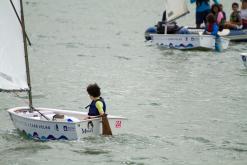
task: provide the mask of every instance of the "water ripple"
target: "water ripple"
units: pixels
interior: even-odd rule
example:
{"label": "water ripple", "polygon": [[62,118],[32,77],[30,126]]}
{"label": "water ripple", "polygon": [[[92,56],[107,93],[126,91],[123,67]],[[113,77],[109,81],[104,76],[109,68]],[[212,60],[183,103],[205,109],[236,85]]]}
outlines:
{"label": "water ripple", "polygon": [[245,149],[237,147],[231,147],[227,148],[222,148],[220,149],[227,150],[241,153],[245,152],[243,153],[247,152],[247,149]]}
{"label": "water ripple", "polygon": [[104,154],[108,154],[112,151],[109,151],[101,149],[87,148],[83,148],[85,149],[77,150],[71,150],[74,152],[82,155],[86,154],[91,155],[97,155]]}
{"label": "water ripple", "polygon": [[117,58],[123,60],[130,60],[130,58],[122,56],[114,56]]}
{"label": "water ripple", "polygon": [[207,139],[203,137],[190,137],[184,136],[184,139],[188,140],[192,140],[202,143],[210,143],[210,140]]}

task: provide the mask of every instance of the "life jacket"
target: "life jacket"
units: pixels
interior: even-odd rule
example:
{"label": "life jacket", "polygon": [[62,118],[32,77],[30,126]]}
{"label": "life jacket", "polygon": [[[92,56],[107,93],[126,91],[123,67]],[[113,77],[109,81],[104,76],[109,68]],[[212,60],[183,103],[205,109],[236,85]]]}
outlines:
{"label": "life jacket", "polygon": [[238,23],[242,20],[238,19],[242,17],[240,17],[240,12],[238,11],[237,13],[233,12],[234,13],[231,13],[230,17],[230,21],[236,23]]}
{"label": "life jacket", "polygon": [[212,32],[213,30],[213,25],[215,24],[208,24],[206,29],[208,32]]}
{"label": "life jacket", "polygon": [[211,32],[211,35],[218,36],[217,31],[218,33],[219,28],[217,24],[218,23],[211,23],[213,24],[208,24],[205,29],[206,31]]}
{"label": "life jacket", "polygon": [[98,110],[96,106],[96,102],[99,101],[101,101],[103,104],[103,109],[105,113],[106,109],[106,105],[103,98],[101,96],[99,99],[95,100],[92,101],[89,106],[89,110],[88,115],[91,116],[96,116],[100,115]]}

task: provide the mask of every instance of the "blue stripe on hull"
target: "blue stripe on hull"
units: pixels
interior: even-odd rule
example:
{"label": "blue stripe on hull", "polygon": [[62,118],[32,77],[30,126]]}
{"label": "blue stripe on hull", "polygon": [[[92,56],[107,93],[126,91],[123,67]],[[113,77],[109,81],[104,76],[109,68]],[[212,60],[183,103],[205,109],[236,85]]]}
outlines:
{"label": "blue stripe on hull", "polygon": [[169,45],[170,48],[179,48],[177,49],[182,48],[192,48],[195,46],[193,44],[183,45],[185,44],[173,45],[171,42]]}
{"label": "blue stripe on hull", "polygon": [[26,135],[28,139],[34,139],[43,141],[52,140],[68,140],[68,138],[67,137],[63,135],[58,138],[56,138],[52,135],[48,135],[47,137],[43,136],[39,137],[38,133],[36,132],[34,132],[32,136],[31,134],[25,132],[25,130],[23,130],[20,132]]}

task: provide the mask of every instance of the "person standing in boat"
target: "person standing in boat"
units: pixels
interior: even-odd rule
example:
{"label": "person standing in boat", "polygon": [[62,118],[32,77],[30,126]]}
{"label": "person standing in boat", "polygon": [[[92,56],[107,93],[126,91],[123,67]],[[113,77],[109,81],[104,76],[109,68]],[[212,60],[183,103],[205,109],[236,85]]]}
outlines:
{"label": "person standing in boat", "polygon": [[243,28],[246,29],[247,29],[247,0],[242,0],[242,5],[241,9],[240,14],[242,20]]}
{"label": "person standing in boat", "polygon": [[[207,16],[210,12],[210,0],[190,0],[191,3],[196,3],[196,28],[200,28],[202,23],[204,23],[202,22],[206,23],[206,18]],[[213,0],[215,4],[219,4],[219,0]]]}
{"label": "person standing in boat", "polygon": [[93,84],[89,84],[87,88],[87,93],[88,91],[89,96],[92,101],[86,108],[88,108],[89,106],[88,118],[91,118],[91,116],[95,116],[104,115],[106,110],[106,105],[104,100],[101,96],[100,87],[95,83]]}

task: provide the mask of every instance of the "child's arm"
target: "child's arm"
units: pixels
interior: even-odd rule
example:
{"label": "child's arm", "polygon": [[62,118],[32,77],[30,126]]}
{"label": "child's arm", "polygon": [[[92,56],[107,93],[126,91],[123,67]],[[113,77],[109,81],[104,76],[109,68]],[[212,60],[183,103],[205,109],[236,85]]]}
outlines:
{"label": "child's arm", "polygon": [[217,18],[218,25],[219,24],[224,23],[221,21],[224,21],[224,16],[222,12],[219,12]]}
{"label": "child's arm", "polygon": [[101,101],[97,101],[96,104],[96,108],[97,108],[100,115],[103,115],[104,113],[103,107],[103,103]]}

